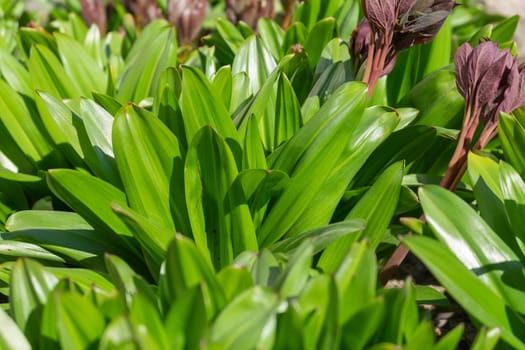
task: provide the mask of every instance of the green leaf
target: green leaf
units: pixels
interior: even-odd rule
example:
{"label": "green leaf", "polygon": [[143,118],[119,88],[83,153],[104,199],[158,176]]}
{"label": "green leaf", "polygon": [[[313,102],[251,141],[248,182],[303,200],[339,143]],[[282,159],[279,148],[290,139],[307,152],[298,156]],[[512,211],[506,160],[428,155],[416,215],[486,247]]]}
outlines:
{"label": "green leaf", "polygon": [[525,146],[525,129],[523,124],[515,116],[504,113],[500,113],[498,127],[499,137],[506,160],[513,165],[516,170],[520,173],[522,177],[525,176],[525,155],[518,150]]}
{"label": "green leaf", "polygon": [[374,336],[380,332],[385,316],[385,302],[384,298],[378,298],[367,304],[363,304],[363,307],[359,310],[344,324],[342,332],[342,347],[349,349],[353,349],[358,350],[366,348],[366,345],[370,344]]}
{"label": "green leaf", "polygon": [[397,162],[388,167],[377,179],[373,185],[352,209],[345,219],[361,218],[366,220],[367,225],[364,231],[360,234],[356,236],[348,236],[334,242],[323,252],[317,265],[327,271],[333,271],[339,264],[354,241],[364,238],[368,239],[373,250],[377,247],[389,225],[392,217],[397,206],[404,170],[403,162]]}
{"label": "green leaf", "polygon": [[300,106],[292,86],[286,75],[282,73],[279,77],[278,81],[276,105],[275,120],[275,135],[274,139],[275,145],[279,145],[293,136],[302,126],[302,118]]}
{"label": "green leaf", "polygon": [[210,349],[219,349],[232,348],[247,349],[255,347],[260,337],[264,336],[263,332],[268,321],[273,317],[278,305],[278,300],[277,295],[270,291],[261,287],[256,286],[242,293],[236,298],[220,313],[211,327],[210,338],[208,345]]}
{"label": "green leaf", "polygon": [[328,275],[319,275],[310,279],[298,299],[300,314],[303,319],[302,332],[302,336],[305,349],[313,350],[316,349],[330,349],[337,348],[339,337],[338,333],[339,329],[338,325],[339,309],[340,304],[338,302],[336,285],[332,276]]}
{"label": "green leaf", "polygon": [[478,275],[481,281],[504,298],[512,308],[521,312],[525,310],[521,301],[525,296],[524,288],[516,287],[525,285],[525,277],[522,272],[523,266],[516,255],[492,230],[475,212],[469,205],[450,192],[438,186],[428,186],[419,190],[419,197],[428,223],[437,236],[456,256],[461,258],[464,265]]}
{"label": "green leaf", "polygon": [[13,240],[13,237],[8,234],[2,233],[0,235],[1,239],[0,244],[0,261],[15,261],[19,258],[26,257],[41,261],[51,265],[55,264],[60,265],[66,261],[63,258],[38,245],[30,243],[20,242]]}
{"label": "green leaf", "polygon": [[512,40],[514,36],[520,20],[520,15],[515,15],[505,19],[496,25],[493,29],[490,38],[493,42],[504,43],[508,42]]}
{"label": "green leaf", "polygon": [[314,253],[314,247],[311,240],[305,240],[300,246],[291,256],[286,266],[275,283],[275,288],[279,291],[279,295],[284,298],[290,298],[298,295],[305,285],[308,279],[309,272],[312,262],[312,257]]}
{"label": "green leaf", "polygon": [[280,252],[290,254],[300,247],[301,243],[306,240],[311,238],[314,248],[314,255],[327,247],[328,245],[342,237],[349,235],[354,235],[358,234],[366,228],[365,221],[360,219],[350,219],[344,221],[328,225],[302,233],[302,234],[278,241],[269,247],[272,252],[276,253]]}
{"label": "green leaf", "polygon": [[95,347],[105,328],[105,321],[103,316],[97,308],[87,299],[76,293],[68,292],[64,293],[57,292],[52,296],[57,299],[56,307],[57,329],[59,338],[59,342],[62,348],[73,349],[83,349]]}
{"label": "green leaf", "polygon": [[511,225],[513,234],[519,238],[523,243],[525,240],[525,234],[521,228],[525,227],[524,215],[525,211],[525,184],[519,173],[510,165],[507,163],[501,162],[498,167],[499,169],[499,179],[503,198],[507,216]]}
{"label": "green leaf", "polygon": [[[335,275],[335,280],[338,292],[339,308],[339,313],[338,324],[343,325],[357,312],[375,298],[375,292],[377,281],[377,263],[373,252],[364,241],[353,245],[346,254],[341,262],[333,272]],[[329,273],[333,271],[325,271]]]}
{"label": "green leaf", "polygon": [[435,346],[435,350],[445,350],[457,348],[464,332],[464,328],[463,324],[460,324],[443,336]]}
{"label": "green leaf", "polygon": [[144,253],[147,258],[146,262],[151,273],[158,280],[160,268],[165,256],[169,243],[175,237],[175,232],[159,226],[155,221],[149,219],[127,207],[116,204],[112,206],[113,211],[118,215],[134,235],[138,242],[139,242]]}
{"label": "green leaf", "polygon": [[170,334],[170,349],[194,349],[198,348],[208,329],[208,319],[206,312],[205,299],[202,285],[197,285],[191,288],[174,300],[165,320],[165,326],[166,334]]}
{"label": "green leaf", "polygon": [[328,43],[328,42],[334,38],[334,35],[336,26],[336,22],[334,18],[325,18],[316,23],[311,29],[309,33],[304,47],[308,55],[311,68],[315,67],[318,63],[321,56],[322,51]]}
{"label": "green leaf", "polygon": [[0,88],[2,92],[0,99],[0,108],[2,112],[0,115],[0,121],[4,126],[18,146],[29,159],[35,163],[39,163],[43,161],[45,157],[49,156],[53,151],[52,145],[46,134],[42,133],[42,124],[30,111],[26,105],[22,96],[18,94],[4,81],[0,79]]}
{"label": "green leaf", "polygon": [[2,76],[11,88],[22,95],[29,96],[33,96],[33,89],[31,86],[30,76],[28,71],[26,67],[22,63],[22,62],[9,52],[4,50],[0,50],[0,71]]}
{"label": "green leaf", "polygon": [[523,318],[510,309],[502,297],[495,291],[489,287],[471,271],[469,271],[461,261],[442,244],[428,237],[412,236],[403,239],[404,244],[421,260],[446,289],[449,294],[470,314],[477,320],[490,327],[496,327],[500,329],[502,338],[515,349],[525,349],[525,344],[515,332],[520,329],[525,329]]}
{"label": "green leaf", "polygon": [[94,290],[97,292],[101,292],[109,294],[115,292],[115,287],[112,282],[109,281],[106,275],[101,274],[90,269],[62,267],[46,267],[45,270],[51,273],[61,280],[68,279],[74,282],[76,286],[80,287],[84,291]]}
{"label": "green leaf", "polygon": [[53,33],[58,47],[59,56],[64,67],[66,73],[69,78],[70,84],[77,86],[79,92],[85,97],[90,97],[92,91],[101,92],[105,92],[106,75],[84,46],[70,36],[59,33]]}
{"label": "green leaf", "polygon": [[[415,124],[444,127],[459,127],[463,118],[464,100],[457,90],[455,72],[452,66],[448,66],[444,68],[433,72],[428,75],[412,88],[403,98],[400,102],[400,106],[414,107],[420,111]],[[442,113],[445,109],[448,113]]]}
{"label": "green leaf", "polygon": [[274,21],[270,19],[266,18],[260,18],[257,25],[258,32],[263,42],[267,48],[271,53],[275,60],[279,60],[281,57],[281,48],[283,40],[285,33],[283,29]]}
{"label": "green leaf", "polygon": [[46,302],[51,291],[58,282],[58,279],[50,273],[45,271],[42,265],[29,259],[19,259],[14,265],[12,270],[10,284],[10,309],[14,320],[30,341],[38,339],[38,328],[41,315],[41,309]]}
{"label": "green leaf", "polygon": [[[317,118],[313,118],[288,141],[276,157],[269,162],[271,167],[287,172],[291,175],[290,183],[279,198],[274,204],[258,233],[258,239],[262,246],[267,246],[273,243],[288,233],[296,223],[300,222],[303,214],[317,194],[323,187],[330,173],[325,169],[331,169],[338,165],[341,155],[345,149],[346,141],[352,134],[356,125],[355,119],[361,116],[364,110],[366,88],[361,83],[351,83],[341,88],[317,114]],[[298,234],[314,227],[309,226],[293,233]],[[349,118],[355,121],[349,127]]]}
{"label": "green leaf", "polygon": [[28,68],[31,79],[33,91],[35,90],[44,91],[57,98],[74,98],[81,97],[82,93],[77,86],[68,79],[68,75],[61,63],[52,51],[48,48],[41,45],[36,45],[31,48],[31,52],[28,64]]}
{"label": "green leaf", "polygon": [[497,345],[499,341],[501,334],[500,330],[496,328],[488,329],[484,327],[480,331],[476,336],[472,345],[471,350],[490,350],[494,349]]}
{"label": "green leaf", "polygon": [[177,64],[177,37],[174,29],[170,24],[165,21],[158,20],[152,22],[147,26],[135,42],[126,58],[124,70],[119,76],[117,80],[116,85],[118,92],[118,98],[122,103],[131,102],[137,103],[148,97],[152,97],[157,86],[159,77],[166,68]]}
{"label": "green leaf", "polygon": [[4,310],[0,308],[0,323],[3,325],[0,329],[0,348],[7,350],[28,350],[32,348],[29,342],[13,320],[9,316]]}
{"label": "green leaf", "polygon": [[235,182],[238,172],[234,157],[225,140],[210,127],[204,127],[195,136],[189,148],[185,165],[186,195],[189,216],[194,239],[200,252],[213,262],[214,266],[218,268],[228,265],[240,253],[245,250],[257,250],[257,243],[254,226],[244,194],[239,183]]}
{"label": "green leaf", "polygon": [[182,71],[182,91],[180,99],[180,105],[182,112],[187,141],[190,145],[193,138],[198,131],[203,127],[208,125],[216,129],[219,134],[224,138],[239,141],[239,135],[233,124],[229,113],[217,92],[213,90],[211,85],[205,75],[195,67],[183,66]]}
{"label": "green leaf", "polygon": [[67,204],[86,220],[94,229],[105,234],[113,240],[124,243],[127,248],[118,254],[125,257],[139,256],[138,250],[133,240],[131,240],[132,234],[124,224],[111,209],[111,204],[114,203],[125,205],[127,201],[125,194],[111,185],[99,179],[87,174],[78,171],[63,169],[57,169],[48,171],[47,178],[47,183],[54,194]]}
{"label": "green leaf", "polygon": [[171,231],[176,229],[185,234],[190,234],[190,229],[185,205],[183,163],[177,140],[167,127],[159,120],[148,112],[133,105],[127,105],[116,117],[113,130],[113,138],[115,155],[118,167],[131,208],[159,225]]}
{"label": "green leaf", "polygon": [[164,330],[164,326],[161,320],[159,312],[155,304],[153,304],[149,298],[141,293],[137,293],[133,299],[130,310],[130,317],[138,342],[146,349],[169,349],[169,343],[168,334]]}
{"label": "green leaf", "polygon": [[187,238],[177,234],[169,247],[166,259],[165,278],[165,288],[167,292],[167,300],[171,301],[183,296],[190,289],[198,285],[202,285],[205,299],[206,313],[210,319],[215,316],[218,311],[222,309],[225,303],[225,295],[209,262],[199,251],[193,242]]}
{"label": "green leaf", "polygon": [[[86,161],[94,173],[101,178],[119,187],[122,186],[120,178],[115,163],[112,142],[112,138],[113,116],[99,105],[91,100],[82,98],[77,106],[70,102],[69,107],[79,118],[73,118],[73,122],[77,130],[79,140],[86,155]],[[84,130],[87,137],[82,137]]]}

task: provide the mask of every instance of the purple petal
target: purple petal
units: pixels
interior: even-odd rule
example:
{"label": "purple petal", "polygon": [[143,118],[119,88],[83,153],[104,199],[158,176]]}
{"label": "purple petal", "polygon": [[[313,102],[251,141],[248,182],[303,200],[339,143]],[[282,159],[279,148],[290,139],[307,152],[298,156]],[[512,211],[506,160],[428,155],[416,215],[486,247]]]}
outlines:
{"label": "purple petal", "polygon": [[458,89],[462,96],[466,97],[468,93],[470,86],[473,86],[469,78],[468,71],[468,64],[469,58],[473,50],[470,44],[466,42],[458,48],[454,58],[455,68],[456,66],[456,82]]}

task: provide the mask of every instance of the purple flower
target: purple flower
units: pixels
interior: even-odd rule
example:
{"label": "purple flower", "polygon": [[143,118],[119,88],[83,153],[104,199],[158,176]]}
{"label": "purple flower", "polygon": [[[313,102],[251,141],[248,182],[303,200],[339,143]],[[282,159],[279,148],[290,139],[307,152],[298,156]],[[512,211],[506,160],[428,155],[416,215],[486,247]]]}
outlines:
{"label": "purple flower", "polygon": [[234,23],[238,23],[240,20],[246,23],[252,28],[256,28],[259,19],[263,17],[268,18],[272,18],[274,14],[274,0],[226,0],[226,11],[228,19]]}
{"label": "purple flower", "polygon": [[[465,99],[465,107],[463,123],[457,146],[441,185],[452,190],[457,186],[466,168],[466,158],[470,149],[483,149],[497,133],[499,113],[503,112],[510,113],[525,104],[525,64],[519,65],[508,49],[501,51],[496,44],[490,41],[484,41],[474,48],[468,43],[463,44],[457,51],[454,60],[456,68],[456,82],[458,90]],[[476,143],[472,145],[473,139],[478,130],[481,124],[482,129]]]}
{"label": "purple flower", "polygon": [[350,40],[350,49],[354,62],[356,73],[367,59],[363,80],[369,84],[369,93],[370,95],[378,79],[392,70],[399,51],[413,46],[417,44],[423,44],[432,40],[439,30],[456,3],[451,0],[363,0],[363,6],[365,17],[354,31]]}
{"label": "purple flower", "polygon": [[208,0],[168,0],[167,7],[168,20],[177,28],[178,37],[181,44],[184,44],[195,38],[199,33],[206,16],[208,4]]}

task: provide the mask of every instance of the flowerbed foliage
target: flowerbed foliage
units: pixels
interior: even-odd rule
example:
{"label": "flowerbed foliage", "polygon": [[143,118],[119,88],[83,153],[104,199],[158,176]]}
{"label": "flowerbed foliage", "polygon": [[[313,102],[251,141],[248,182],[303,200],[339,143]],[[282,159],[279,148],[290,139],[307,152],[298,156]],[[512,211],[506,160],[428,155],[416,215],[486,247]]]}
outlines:
{"label": "flowerbed foliage", "polygon": [[[448,1],[272,1],[65,1],[54,4],[43,15],[18,2],[0,0],[0,291],[2,295],[0,342],[1,349],[200,349],[453,349],[464,345],[476,349],[525,349],[525,278],[524,274],[525,142],[525,67],[512,57],[517,17],[505,19],[486,15],[473,4]],[[422,261],[446,293],[408,279],[398,288],[384,287],[391,266],[401,263],[407,248]],[[480,331],[471,345],[463,335],[462,324],[437,337],[430,308],[447,308],[452,302],[460,305]]]}

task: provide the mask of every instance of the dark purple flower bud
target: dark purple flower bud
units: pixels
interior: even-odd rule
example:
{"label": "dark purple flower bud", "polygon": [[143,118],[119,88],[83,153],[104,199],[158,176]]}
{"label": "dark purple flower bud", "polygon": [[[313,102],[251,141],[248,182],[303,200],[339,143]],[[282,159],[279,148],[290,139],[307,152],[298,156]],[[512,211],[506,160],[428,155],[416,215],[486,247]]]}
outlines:
{"label": "dark purple flower bud", "polygon": [[[82,16],[85,23],[89,26],[93,24],[97,25],[101,33],[106,33],[107,29],[107,18],[106,7],[103,0],[81,0]],[[112,4],[108,4],[108,7],[113,5]]]}
{"label": "dark purple flower bud", "polygon": [[456,5],[455,1],[447,0],[416,0],[408,10],[403,11],[410,3],[410,1],[404,1],[403,8],[399,7],[399,20],[397,24],[393,42],[397,50],[405,49],[415,45],[427,43],[433,39],[452,10]]}
{"label": "dark purple flower bud", "polygon": [[374,31],[379,31],[385,33],[391,30],[396,22],[396,1],[374,0],[363,0],[363,10],[365,15]]}
{"label": "dark purple flower bud", "polygon": [[259,18],[272,18],[274,14],[274,0],[227,0],[226,5],[226,11],[228,19],[232,22],[235,23],[242,21],[248,24],[252,28],[256,28]]}
{"label": "dark purple flower bud", "polygon": [[168,0],[167,9],[168,20],[176,27],[178,35],[179,41],[182,45],[197,37],[201,29],[203,23],[206,17],[208,2],[207,0]]}
{"label": "dark purple flower bud", "polygon": [[495,43],[488,41],[479,44],[474,50],[467,42],[458,49],[454,59],[456,68],[458,90],[465,98],[467,104],[471,111],[477,114],[483,123],[493,123],[497,121],[498,116],[501,111],[509,113],[525,103],[524,91],[525,69],[522,65],[518,67],[518,63],[507,48],[501,52]]}
{"label": "dark purple flower bud", "polygon": [[[525,104],[525,65],[518,66],[517,62],[508,49],[501,51],[495,43],[488,41],[479,44],[476,48],[472,48],[469,43],[465,43],[457,50],[454,60],[456,68],[456,82],[459,92],[465,97],[465,107],[464,118],[456,149],[451,159],[446,173],[441,182],[442,186],[451,190],[455,189],[466,169],[467,155],[470,149],[483,149],[498,132],[498,119],[500,111],[509,113]],[[480,124],[482,129],[476,142],[472,145],[473,140],[478,131]]]}
{"label": "dark purple flower bud", "polygon": [[162,18],[162,13],[160,9],[157,4],[156,0],[121,0],[122,3],[128,12],[129,12],[133,15],[138,26],[140,27],[144,26],[153,20],[156,19]]}

